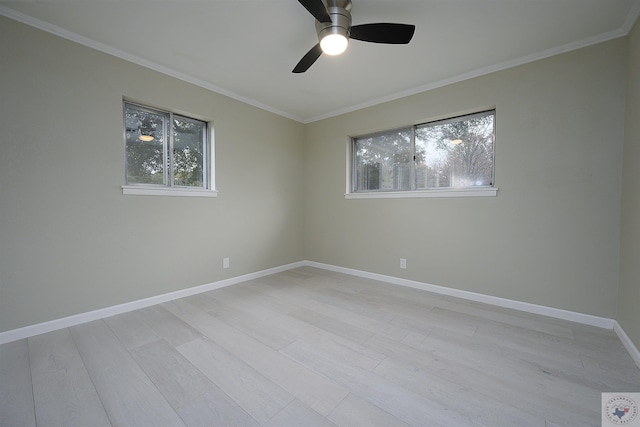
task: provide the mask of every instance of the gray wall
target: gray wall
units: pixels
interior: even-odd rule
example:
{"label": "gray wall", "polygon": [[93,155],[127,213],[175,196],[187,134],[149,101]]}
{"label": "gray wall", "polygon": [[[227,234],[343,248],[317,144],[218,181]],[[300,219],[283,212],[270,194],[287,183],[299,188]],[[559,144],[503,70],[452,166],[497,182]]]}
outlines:
{"label": "gray wall", "polygon": [[[340,116],[309,124],[306,128],[306,198],[305,255],[310,260],[588,314],[612,318],[616,315],[618,279],[622,152],[625,103],[626,41],[619,39]],[[500,190],[497,197],[481,198],[382,199],[344,200],[348,137],[420,122],[495,105],[496,109],[495,181]],[[408,269],[399,269],[400,257],[407,259]]]}
{"label": "gray wall", "polygon": [[[303,125],[0,17],[0,332],[278,266],[305,259],[611,318],[619,311],[622,325],[639,345],[637,265],[640,199],[635,187],[640,129],[633,119],[638,116],[638,33],[637,27],[628,50],[626,37],[315,123]],[[496,198],[345,200],[348,137],[488,107],[497,107],[496,184],[501,190]],[[122,101],[126,97],[214,121],[218,198],[210,199],[121,195],[123,176]],[[621,212],[621,178],[626,106],[627,110],[624,202]],[[231,256],[232,269],[222,270],[221,257]],[[398,269],[400,256],[408,259],[408,270]],[[620,240],[621,213],[625,239]],[[625,85],[627,73],[632,77],[628,90]]]}
{"label": "gray wall", "polygon": [[619,298],[618,321],[625,331],[635,344],[636,348],[640,348],[640,173],[640,34],[640,22],[637,22],[629,38],[628,62],[627,101],[624,152],[622,218],[622,227]]}
{"label": "gray wall", "polygon": [[[303,125],[6,19],[0,16],[0,260],[0,332],[278,266],[302,260],[302,197]],[[215,129],[216,175],[219,197],[215,199],[177,197],[123,196],[120,188],[124,178],[123,96],[212,121]],[[230,256],[231,269],[222,270],[222,257]]]}

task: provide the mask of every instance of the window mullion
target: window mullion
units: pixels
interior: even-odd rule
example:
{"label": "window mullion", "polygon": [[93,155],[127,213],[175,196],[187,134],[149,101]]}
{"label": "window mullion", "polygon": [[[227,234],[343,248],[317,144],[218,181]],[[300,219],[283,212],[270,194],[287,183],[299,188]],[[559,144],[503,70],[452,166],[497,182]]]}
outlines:
{"label": "window mullion", "polygon": [[163,162],[165,163],[165,167],[163,169],[163,182],[166,187],[170,184],[169,179],[169,174],[168,176],[169,170],[168,159],[169,153],[168,144],[167,119],[164,115],[162,126],[162,134],[164,139],[163,146]]}
{"label": "window mullion", "polygon": [[352,192],[358,191],[357,184],[358,183],[357,178],[358,165],[357,150],[357,141],[355,138],[351,138],[350,146],[351,166],[351,183],[350,187]]}
{"label": "window mullion", "polygon": [[168,124],[167,128],[168,136],[167,138],[168,142],[168,172],[169,186],[172,187],[174,186],[174,143],[173,120],[173,113],[170,112],[168,116]]}
{"label": "window mullion", "polygon": [[207,145],[208,126],[205,126],[202,135],[203,137],[201,142],[202,146],[203,158],[202,176],[203,188],[209,188],[209,168],[207,159],[209,155],[209,149]]}
{"label": "window mullion", "polygon": [[411,148],[411,156],[412,156],[410,164],[410,190],[416,190],[416,170],[415,166],[416,162],[415,137],[415,126],[411,127],[410,137],[411,141],[410,140]]}

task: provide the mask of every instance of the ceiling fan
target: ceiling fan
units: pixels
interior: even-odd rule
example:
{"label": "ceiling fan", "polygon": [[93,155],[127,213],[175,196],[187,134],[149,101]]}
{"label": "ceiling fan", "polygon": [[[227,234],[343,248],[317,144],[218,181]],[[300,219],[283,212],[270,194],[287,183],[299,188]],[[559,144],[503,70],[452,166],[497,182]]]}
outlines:
{"label": "ceiling fan", "polygon": [[414,25],[390,23],[375,23],[351,26],[351,14],[352,4],[351,0],[327,0],[327,6],[320,0],[297,0],[316,18],[316,29],[319,41],[299,62],[293,69],[293,73],[304,73],[322,54],[335,55],[342,53],[347,47],[349,38],[368,42],[390,44],[408,44],[412,39],[415,29]]}

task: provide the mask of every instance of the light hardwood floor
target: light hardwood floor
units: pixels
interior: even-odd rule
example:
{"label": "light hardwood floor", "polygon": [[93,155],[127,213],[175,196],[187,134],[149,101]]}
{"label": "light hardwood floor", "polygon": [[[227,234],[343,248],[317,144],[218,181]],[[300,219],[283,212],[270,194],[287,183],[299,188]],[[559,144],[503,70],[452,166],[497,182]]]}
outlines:
{"label": "light hardwood floor", "polygon": [[148,308],[6,344],[0,346],[0,426],[8,426],[312,426],[578,426],[600,426],[600,392],[640,392],[640,371],[612,331],[452,298],[327,271],[304,267]]}

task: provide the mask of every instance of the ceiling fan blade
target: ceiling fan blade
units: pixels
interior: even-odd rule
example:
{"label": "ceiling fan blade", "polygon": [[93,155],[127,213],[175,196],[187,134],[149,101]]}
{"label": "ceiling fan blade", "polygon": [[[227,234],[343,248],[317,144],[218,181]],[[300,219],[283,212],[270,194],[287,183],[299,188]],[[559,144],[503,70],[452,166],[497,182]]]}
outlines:
{"label": "ceiling fan blade", "polygon": [[388,23],[372,23],[352,26],[350,30],[350,38],[367,42],[391,44],[406,44],[410,42],[414,34],[415,29],[415,25]]}
{"label": "ceiling fan blade", "polygon": [[324,23],[331,23],[332,21],[322,0],[298,0],[300,4],[301,4],[314,16],[317,21]]}
{"label": "ceiling fan blade", "polygon": [[292,72],[295,73],[303,73],[308,70],[313,63],[321,56],[322,50],[319,43],[310,50],[304,56],[295,67]]}

